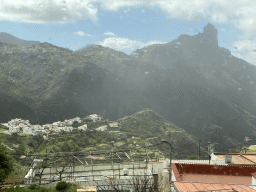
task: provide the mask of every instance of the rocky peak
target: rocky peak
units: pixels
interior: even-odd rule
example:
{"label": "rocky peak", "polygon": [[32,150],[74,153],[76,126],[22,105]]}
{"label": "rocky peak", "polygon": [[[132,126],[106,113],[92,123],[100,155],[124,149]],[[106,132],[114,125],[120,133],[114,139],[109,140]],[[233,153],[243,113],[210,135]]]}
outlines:
{"label": "rocky peak", "polygon": [[207,26],[204,27],[202,36],[202,40],[206,43],[214,46],[218,46],[218,41],[217,37],[218,33],[217,30],[212,24],[208,23]]}
{"label": "rocky peak", "polygon": [[218,33],[217,30],[212,24],[208,23],[207,26],[204,27],[203,32],[204,33],[200,33],[193,36],[188,35],[184,34],[180,35],[177,40],[185,43],[193,41],[192,42],[196,41],[194,42],[196,43],[204,43],[208,45],[209,46],[218,47],[218,41],[217,37]]}

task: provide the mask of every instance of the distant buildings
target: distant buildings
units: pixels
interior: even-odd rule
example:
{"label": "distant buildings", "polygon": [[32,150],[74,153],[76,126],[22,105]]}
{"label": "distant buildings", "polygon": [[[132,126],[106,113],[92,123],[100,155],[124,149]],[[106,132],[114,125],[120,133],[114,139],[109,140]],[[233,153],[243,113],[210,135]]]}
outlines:
{"label": "distant buildings", "polygon": [[97,120],[100,120],[101,119],[97,114],[93,114],[88,116],[91,117],[94,122]]}
{"label": "distant buildings", "polygon": [[[71,126],[75,123],[73,122],[77,122],[81,125],[82,121],[80,117],[76,117],[71,119],[65,119],[62,123],[61,121],[53,122],[52,124],[38,125],[40,124],[32,125],[29,122],[29,120],[23,120],[19,118],[13,119],[7,123],[1,123],[5,126],[9,128],[9,131],[2,132],[5,134],[20,133],[32,135],[37,135],[37,133],[42,132],[40,133],[44,133],[48,136],[45,139],[49,136],[51,136],[59,133],[62,131],[68,132],[72,132],[74,128]],[[89,117],[94,121],[101,120],[100,116],[96,114],[94,114],[87,116]],[[78,130],[87,131],[88,131],[88,129],[87,124],[83,124],[77,128]],[[94,129],[97,131],[106,131],[108,126],[109,125],[105,125]],[[111,123],[110,122],[109,127],[118,127],[118,123]]]}
{"label": "distant buildings", "polygon": [[100,127],[99,127],[94,130],[98,131],[106,131],[107,129],[107,125],[105,125]]}
{"label": "distant buildings", "polygon": [[78,130],[87,131],[87,124],[85,124],[83,125],[78,127]]}
{"label": "distant buildings", "polygon": [[112,123],[108,125],[113,128],[117,128],[118,126],[118,124],[116,123]]}

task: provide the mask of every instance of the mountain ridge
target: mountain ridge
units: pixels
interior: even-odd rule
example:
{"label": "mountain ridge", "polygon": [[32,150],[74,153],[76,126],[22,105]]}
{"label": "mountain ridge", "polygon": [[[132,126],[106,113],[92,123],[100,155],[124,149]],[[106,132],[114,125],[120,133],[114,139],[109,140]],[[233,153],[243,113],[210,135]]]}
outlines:
{"label": "mountain ridge", "polygon": [[[41,43],[38,47],[31,46],[21,52],[19,47],[13,45],[1,44],[0,83],[1,90],[6,93],[18,97],[26,97],[31,100],[30,105],[35,113],[31,122],[44,123],[50,122],[55,119],[60,120],[75,116],[84,116],[94,113],[100,114],[113,120],[129,115],[146,108],[151,108],[168,120],[178,126],[185,129],[189,133],[195,136],[205,137],[205,142],[213,139],[227,146],[227,137],[236,142],[242,142],[244,137],[250,135],[255,135],[255,122],[244,118],[238,107],[256,117],[256,86],[255,67],[247,62],[232,56],[229,50],[218,46],[217,31],[212,24],[207,24],[203,32],[193,36],[183,35],[172,41],[165,44],[151,45],[137,50],[130,55],[100,46],[89,46],[79,51],[74,52],[63,48],[57,48],[47,44],[44,47]],[[222,133],[218,139],[216,132],[212,131],[213,124]],[[9,117],[14,116],[10,113]],[[248,124],[249,120],[252,126]]]}
{"label": "mountain ridge", "polygon": [[28,41],[20,39],[14,36],[4,32],[0,32],[0,42],[2,43],[13,44],[23,46],[28,46],[35,45],[41,43],[38,41]]}

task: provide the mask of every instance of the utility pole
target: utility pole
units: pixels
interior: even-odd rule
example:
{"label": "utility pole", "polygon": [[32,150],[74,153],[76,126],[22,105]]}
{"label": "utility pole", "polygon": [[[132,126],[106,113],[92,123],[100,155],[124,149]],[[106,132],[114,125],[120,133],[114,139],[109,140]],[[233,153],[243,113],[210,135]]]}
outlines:
{"label": "utility pole", "polygon": [[208,142],[208,147],[209,159],[209,165],[210,163],[210,158],[211,160],[210,152],[210,148],[211,142]]}
{"label": "utility pole", "polygon": [[201,141],[199,137],[199,146],[198,155],[200,159],[200,143]]}
{"label": "utility pole", "polygon": [[114,170],[113,157],[113,151],[114,145],[114,141],[111,141],[112,145],[112,162],[113,176],[113,180],[114,178]]}

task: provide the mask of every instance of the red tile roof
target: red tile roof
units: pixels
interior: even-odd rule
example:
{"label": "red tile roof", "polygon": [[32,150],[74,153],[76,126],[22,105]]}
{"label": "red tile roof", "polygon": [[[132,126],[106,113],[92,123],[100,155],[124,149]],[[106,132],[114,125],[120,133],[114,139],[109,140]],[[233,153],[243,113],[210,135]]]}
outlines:
{"label": "red tile roof", "polygon": [[181,173],[181,172],[186,173],[207,174],[224,175],[228,175],[247,176],[251,176],[251,173],[256,172],[256,166],[251,166],[231,165],[218,165],[200,164],[196,164],[176,163],[172,163],[172,167],[175,166],[176,166],[177,170]]}
{"label": "red tile roof", "polygon": [[215,183],[219,183],[226,184],[224,183],[233,184],[252,184],[252,176],[238,176],[220,175],[202,174],[186,174],[186,173],[182,175],[182,181],[185,182],[200,182]]}
{"label": "red tile roof", "polygon": [[249,186],[251,185],[240,185],[230,184],[212,183],[205,183],[187,182],[174,182],[174,187],[177,191],[182,192],[182,191],[186,192],[199,191],[220,191],[221,189],[221,192],[229,192],[232,190],[238,191],[241,192],[255,192],[256,190],[253,189]]}

